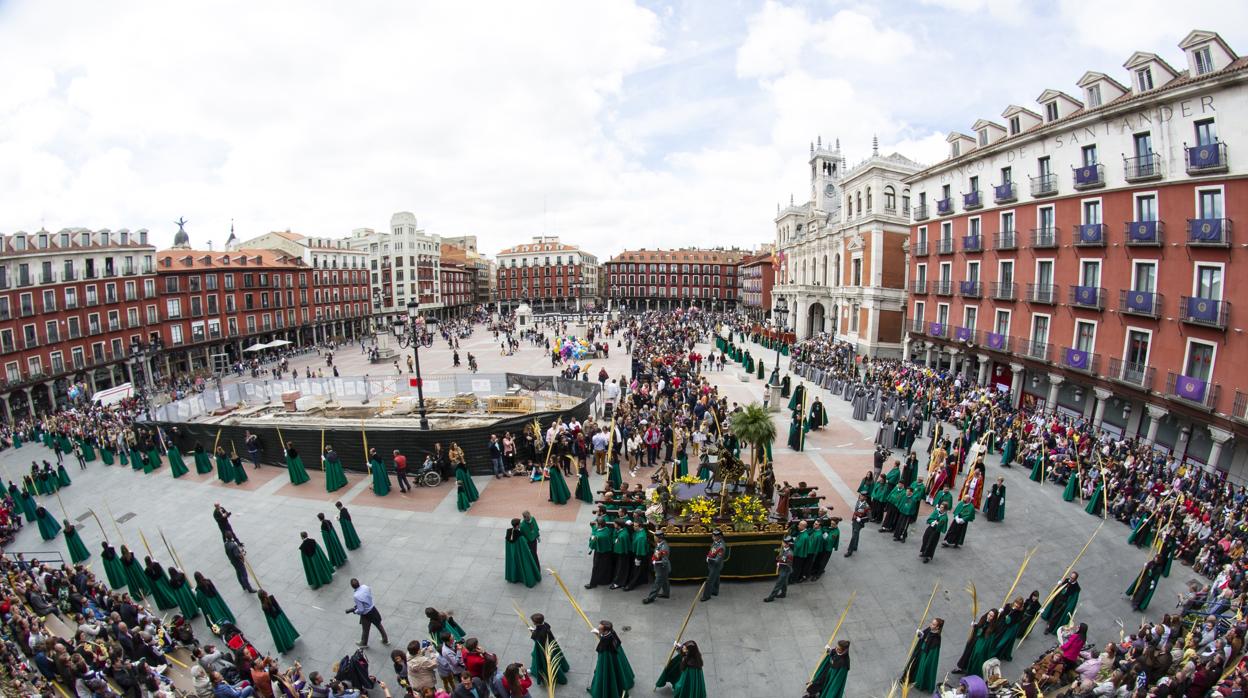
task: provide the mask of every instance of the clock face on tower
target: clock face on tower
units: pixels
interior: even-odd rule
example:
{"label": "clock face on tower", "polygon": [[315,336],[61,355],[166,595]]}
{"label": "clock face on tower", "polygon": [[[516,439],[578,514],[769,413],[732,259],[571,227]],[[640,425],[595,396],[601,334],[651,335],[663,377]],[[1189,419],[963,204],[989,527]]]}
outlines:
{"label": "clock face on tower", "polygon": [[825,187],[824,193],[825,197],[829,198],[833,198],[835,195],[835,187],[832,183],[828,183]]}

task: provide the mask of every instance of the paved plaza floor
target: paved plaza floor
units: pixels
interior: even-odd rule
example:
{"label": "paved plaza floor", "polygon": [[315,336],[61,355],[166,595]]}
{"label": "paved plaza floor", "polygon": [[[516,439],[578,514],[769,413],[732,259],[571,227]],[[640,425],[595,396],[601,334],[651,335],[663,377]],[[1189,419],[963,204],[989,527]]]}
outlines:
{"label": "paved plaza floor", "polygon": [[[532,644],[512,607],[546,614],[572,666],[569,685],[559,689],[562,695],[582,695],[594,667],[594,640],[549,575],[534,590],[503,582],[503,537],[510,518],[529,508],[541,523],[540,564],[558,569],[590,618],[613,621],[637,676],[637,695],[649,694],[697,588],[677,585],[670,600],[642,606],[643,591],[583,590],[592,562],[585,549],[591,508],[574,500],[562,507],[546,502],[546,487],[515,479],[476,478],[482,497],[468,513],[457,512],[452,487],[377,498],[358,474],[335,496],[325,494],[321,478],[296,489],[277,467],[251,471],[252,481],[242,489],[193,474],[173,481],[167,467],[150,475],[96,462],[83,471],[70,467],[73,485],[60,493],[69,518],[78,522],[98,574],[99,529],[86,513],[92,508],[107,525],[110,507],[130,547],[142,553],[141,530],[158,558],[169,561],[159,537],[162,532],[188,566],[214,579],[252,641],[266,651],[273,647],[255,598],[240,591],[210,513],[214,501],[234,512],[232,521],[263,584],[283,605],[302,638],[287,656],[322,672],[354,648],[359,625],[343,612],[351,605],[351,576],[372,586],[394,648],[426,635],[425,606],[452,611],[462,626],[505,663],[528,660]],[[1037,550],[1014,594],[1047,593],[1100,522],[1074,503],[1061,502],[1059,487],[1030,482],[1023,468],[1002,469],[995,455],[987,468],[990,481],[1002,474],[1008,486],[1007,519],[998,525],[976,518],[963,549],[940,549],[929,565],[918,559],[921,522],[905,545],[867,527],[853,559],[835,554],[822,581],[791,586],[788,598],[764,605],[771,581],[726,583],[719,597],[696,608],[684,637],[698,641],[704,655],[709,696],[799,695],[852,591],[857,597],[838,638],[851,640],[853,661],[846,696],[884,696],[899,672],[934,582],[940,584],[930,614],[947,619],[940,674],[953,669],[972,617],[968,583],[977,585],[981,611],[1002,601],[1028,548]],[[829,411],[830,425],[810,435],[802,454],[786,449],[787,410],[778,414],[777,479],[815,484],[846,520],[857,483],[870,466],[875,422],[853,422],[847,402],[816,389]],[[1092,643],[1118,638],[1118,619],[1131,631],[1140,621],[1122,593],[1146,561],[1146,553],[1126,545],[1127,527],[1110,520],[1078,564],[1083,589],[1077,619],[1089,623]],[[313,592],[305,585],[297,549],[299,530],[317,534],[316,512],[331,514],[335,498],[349,506],[363,543],[329,585]],[[503,358],[490,334],[479,330],[460,347],[477,355],[481,371],[552,372],[546,350],[527,344],[514,356]],[[761,400],[764,385],[731,369],[709,375],[737,403]],[[1169,612],[1182,583],[1194,575],[1178,563],[1156,593],[1150,615]],[[16,478],[32,459],[53,457],[40,445],[0,453],[0,466],[6,479]],[[1039,626],[1004,671],[1012,678],[1052,643]],[[342,347],[336,359],[342,376],[376,374],[357,347]],[[42,543],[34,526],[26,526],[9,551],[64,551],[63,537]],[[449,349],[440,339],[420,356],[429,373],[452,373]],[[387,651],[375,635],[369,653],[376,674],[394,685]],[[603,362],[614,377],[627,372],[628,358],[612,341],[612,358]],[[771,369],[775,354],[754,346],[753,353]],[[848,521],[842,523],[842,552],[849,536]],[[200,620],[195,629],[201,640],[210,635]],[[314,355],[294,362],[323,366]],[[41,503],[57,512],[55,497]]]}

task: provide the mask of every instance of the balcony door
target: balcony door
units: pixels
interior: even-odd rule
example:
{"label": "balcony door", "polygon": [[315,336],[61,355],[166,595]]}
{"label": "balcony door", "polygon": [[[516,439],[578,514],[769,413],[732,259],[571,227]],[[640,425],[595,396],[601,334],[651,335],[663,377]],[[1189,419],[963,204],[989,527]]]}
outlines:
{"label": "balcony door", "polygon": [[1198,265],[1196,269],[1195,288],[1195,297],[1216,300],[1221,300],[1222,294],[1222,268],[1215,266]]}

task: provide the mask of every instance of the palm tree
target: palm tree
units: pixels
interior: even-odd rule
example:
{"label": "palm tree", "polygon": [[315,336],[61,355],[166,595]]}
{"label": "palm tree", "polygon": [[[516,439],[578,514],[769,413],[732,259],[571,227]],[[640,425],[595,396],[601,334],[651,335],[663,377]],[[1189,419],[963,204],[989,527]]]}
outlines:
{"label": "palm tree", "polygon": [[755,402],[745,406],[738,412],[731,415],[730,424],[733,433],[743,442],[751,445],[751,483],[755,480],[758,462],[764,453],[766,446],[775,441],[777,430],[770,414],[764,406],[759,403]]}

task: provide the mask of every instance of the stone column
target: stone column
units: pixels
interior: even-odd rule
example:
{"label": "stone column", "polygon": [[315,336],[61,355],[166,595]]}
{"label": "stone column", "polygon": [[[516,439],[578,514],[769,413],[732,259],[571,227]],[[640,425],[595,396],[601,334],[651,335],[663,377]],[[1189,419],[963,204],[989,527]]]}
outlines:
{"label": "stone column", "polygon": [[947,348],[950,358],[950,373],[954,374],[958,373],[960,369],[959,367],[958,358],[960,351],[957,347],[951,347],[953,346]]}
{"label": "stone column", "polygon": [[1049,385],[1049,389],[1046,404],[1046,413],[1051,414],[1055,413],[1057,403],[1058,393],[1061,385],[1066,380],[1062,375],[1053,373],[1048,373]]}
{"label": "stone column", "polygon": [[27,401],[29,412],[32,417],[36,414],[35,405],[33,401],[32,392],[31,388],[24,391]]}
{"label": "stone column", "polygon": [[1184,459],[1189,445],[1192,429],[1191,424],[1181,428],[1179,435],[1173,454],[1176,460],[1181,463]]}
{"label": "stone column", "polygon": [[934,352],[933,347],[929,345],[926,349],[924,362],[926,367],[930,368],[934,368]]}
{"label": "stone column", "polygon": [[55,411],[57,404],[55,389],[55,381],[49,381],[43,384],[47,390],[48,398],[48,403],[51,409]]}
{"label": "stone column", "polygon": [[1016,408],[1019,406],[1023,390],[1024,372],[1024,365],[1016,363],[1011,363],[1010,367],[1012,375],[1011,388],[1011,405]]}
{"label": "stone column", "polygon": [[1154,404],[1145,404],[1150,420],[1146,439],[1150,444],[1155,442],[1160,420],[1168,414],[1168,409]]}
{"label": "stone column", "polygon": [[1096,405],[1093,418],[1093,425],[1094,429],[1100,429],[1103,421],[1103,417],[1106,405],[1106,401],[1112,397],[1112,391],[1100,387],[1092,389],[1096,400]]}
{"label": "stone column", "polygon": [[991,360],[989,355],[985,354],[978,354],[977,357],[979,361],[978,384],[982,387],[988,385],[989,379],[989,373]]}
{"label": "stone column", "polygon": [[1208,463],[1210,467],[1216,469],[1221,458],[1222,452],[1225,445],[1233,436],[1231,432],[1215,427],[1207,425],[1213,443],[1212,444]]}

